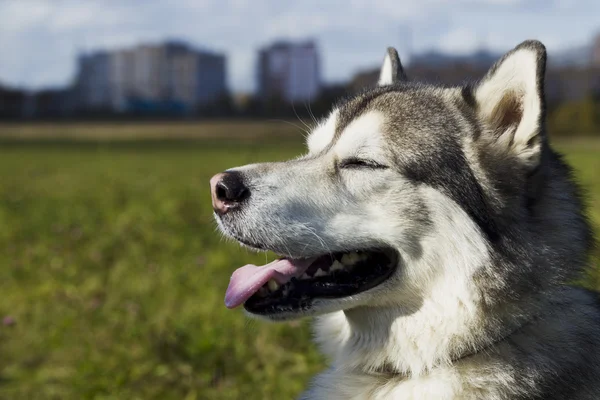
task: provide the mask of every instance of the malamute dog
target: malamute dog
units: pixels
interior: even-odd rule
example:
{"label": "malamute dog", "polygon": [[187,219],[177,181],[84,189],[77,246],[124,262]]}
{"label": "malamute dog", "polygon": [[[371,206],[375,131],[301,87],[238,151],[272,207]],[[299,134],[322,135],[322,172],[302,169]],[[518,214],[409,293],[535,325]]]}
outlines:
{"label": "malamute dog", "polygon": [[378,86],[341,104],[308,136],[308,154],[286,162],[254,164],[228,170],[211,179],[212,198],[216,219],[224,234],[251,248],[276,252],[281,258],[261,267],[246,265],[233,273],[224,301],[229,309],[243,304],[248,313],[274,322],[316,316],[316,341],[333,362],[331,368],[315,378],[303,399],[600,399],[600,309],[597,295],[568,285],[584,268],[593,240],[570,169],[550,146],[545,129],[544,83],[546,52],[542,43],[527,40],[499,60],[479,83],[462,87],[438,87],[408,81],[395,50],[389,48],[382,67]]}

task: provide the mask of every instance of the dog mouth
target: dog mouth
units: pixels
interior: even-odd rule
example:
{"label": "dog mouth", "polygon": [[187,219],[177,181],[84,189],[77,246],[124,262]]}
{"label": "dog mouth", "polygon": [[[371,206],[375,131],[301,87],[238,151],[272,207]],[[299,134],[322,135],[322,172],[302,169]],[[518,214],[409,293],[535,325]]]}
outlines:
{"label": "dog mouth", "polygon": [[244,308],[253,314],[270,315],[285,312],[305,310],[309,309],[314,299],[338,299],[354,295],[377,286],[389,278],[397,267],[398,257],[396,251],[389,248],[372,249],[333,253],[304,259],[280,258],[264,266],[246,265],[233,272],[226,294],[225,303],[228,308],[234,308],[244,304]]}

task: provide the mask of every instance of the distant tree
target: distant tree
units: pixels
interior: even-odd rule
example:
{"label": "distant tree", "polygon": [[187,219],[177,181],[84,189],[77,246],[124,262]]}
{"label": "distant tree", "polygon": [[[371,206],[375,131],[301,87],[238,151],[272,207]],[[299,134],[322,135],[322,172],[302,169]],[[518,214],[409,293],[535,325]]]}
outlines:
{"label": "distant tree", "polygon": [[27,97],[27,95],[24,91],[0,86],[0,119],[17,119],[25,116],[25,112]]}
{"label": "distant tree", "polygon": [[202,117],[228,117],[234,115],[234,107],[233,100],[230,95],[226,94],[221,95],[215,101],[205,104],[199,106],[195,111],[195,115]]}
{"label": "distant tree", "polygon": [[600,135],[600,103],[593,96],[589,96],[584,99],[579,101],[566,102],[557,107],[548,117],[549,130],[552,135],[563,136],[594,135]]}

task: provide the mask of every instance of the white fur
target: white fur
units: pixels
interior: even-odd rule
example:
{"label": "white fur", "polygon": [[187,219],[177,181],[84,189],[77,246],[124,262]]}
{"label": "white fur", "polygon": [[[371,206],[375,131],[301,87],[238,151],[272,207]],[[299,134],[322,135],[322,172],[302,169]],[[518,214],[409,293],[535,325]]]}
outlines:
{"label": "white fur", "polygon": [[366,158],[375,161],[381,160],[384,156],[382,142],[381,144],[382,137],[381,132],[384,119],[382,113],[372,111],[362,115],[350,123],[344,130],[335,145],[334,150],[335,155],[340,159],[349,157]]}
{"label": "white fur", "polygon": [[393,65],[389,54],[386,54],[382,67],[380,71],[380,77],[379,75],[378,85],[381,86],[389,85],[393,83]]}
{"label": "white fur", "polygon": [[325,121],[318,125],[308,137],[307,140],[307,146],[310,153],[314,154],[319,152],[326,148],[330,143],[335,135],[335,131],[337,123],[337,110],[334,110]]}

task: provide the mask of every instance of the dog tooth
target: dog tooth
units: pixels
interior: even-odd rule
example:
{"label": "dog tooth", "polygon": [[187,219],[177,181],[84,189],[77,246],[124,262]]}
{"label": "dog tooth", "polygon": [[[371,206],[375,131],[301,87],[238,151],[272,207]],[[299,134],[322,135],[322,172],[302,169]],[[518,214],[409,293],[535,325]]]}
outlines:
{"label": "dog tooth", "polygon": [[333,262],[333,263],[330,270],[333,272],[339,270],[343,270],[345,262],[344,261],[344,257],[346,256],[345,254],[343,258],[342,256],[342,261],[341,263],[338,261],[337,260]]}
{"label": "dog tooth", "polygon": [[354,252],[350,253],[346,253],[342,258],[342,263],[345,265],[350,266],[357,263],[358,262],[362,259],[360,254],[356,253],[357,252]]}
{"label": "dog tooth", "polygon": [[326,276],[327,274],[326,272],[321,269],[318,269],[315,274],[314,277]]}
{"label": "dog tooth", "polygon": [[[353,263],[352,260],[353,257],[352,257],[351,253],[346,253],[342,255],[341,260],[340,260],[342,264],[347,265],[349,265]],[[335,261],[334,264],[332,265],[332,269],[335,265]]]}
{"label": "dog tooth", "polygon": [[280,285],[273,279],[270,279],[267,284],[270,291],[274,292],[278,289]]}
{"label": "dog tooth", "polygon": [[306,273],[304,273],[299,279],[301,280],[305,280],[310,279],[310,276]]}

